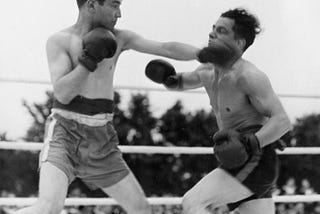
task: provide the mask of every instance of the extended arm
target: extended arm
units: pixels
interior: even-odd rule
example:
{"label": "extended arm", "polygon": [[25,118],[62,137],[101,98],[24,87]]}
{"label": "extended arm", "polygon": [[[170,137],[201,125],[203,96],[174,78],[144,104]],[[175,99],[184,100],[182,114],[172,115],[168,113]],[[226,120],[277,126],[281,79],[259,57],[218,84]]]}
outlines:
{"label": "extended arm", "polygon": [[192,72],[176,73],[175,68],[169,63],[163,60],[159,59],[155,60],[150,61],[146,67],[145,72],[146,76],[153,81],[160,84],[163,84],[167,89],[172,90],[182,90],[193,89],[198,88],[203,86],[200,75],[200,72],[206,67],[202,66],[199,66],[196,70]]}
{"label": "extended arm", "polygon": [[122,30],[120,34],[124,41],[124,45],[123,49],[131,49],[139,52],[151,54],[170,58],[178,60],[192,60],[197,59],[197,54],[200,49],[190,45],[184,43],[176,42],[159,42],[143,38],[143,37],[133,32],[125,30]]}

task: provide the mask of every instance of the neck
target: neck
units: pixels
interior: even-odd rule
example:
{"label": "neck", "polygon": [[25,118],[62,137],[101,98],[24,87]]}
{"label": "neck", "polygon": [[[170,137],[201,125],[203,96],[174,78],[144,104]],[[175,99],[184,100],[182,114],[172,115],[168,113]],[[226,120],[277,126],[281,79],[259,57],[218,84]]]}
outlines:
{"label": "neck", "polygon": [[234,72],[236,72],[240,69],[238,69],[241,65],[242,61],[243,61],[241,57],[237,59],[238,60],[233,61],[232,66],[230,63],[230,66],[218,67],[220,66],[215,66],[216,78],[218,79],[222,79],[224,76]]}
{"label": "neck", "polygon": [[242,55],[234,55],[234,56],[230,58],[227,62],[222,65],[215,64],[215,67],[219,70],[229,70],[233,68],[237,63],[239,61],[242,59],[241,56]]}
{"label": "neck", "polygon": [[76,30],[78,34],[83,35],[87,33],[92,30],[95,26],[92,23],[92,17],[91,17],[83,12],[80,11],[79,15],[78,16],[77,22],[73,25],[74,30]]}

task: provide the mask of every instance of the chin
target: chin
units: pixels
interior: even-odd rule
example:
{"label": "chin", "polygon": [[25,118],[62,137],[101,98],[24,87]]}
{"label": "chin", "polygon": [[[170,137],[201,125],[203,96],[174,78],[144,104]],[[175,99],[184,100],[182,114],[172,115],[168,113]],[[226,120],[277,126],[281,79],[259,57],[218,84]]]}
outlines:
{"label": "chin", "polygon": [[113,31],[115,26],[113,25],[108,25],[106,26],[105,27],[105,28],[111,31]]}

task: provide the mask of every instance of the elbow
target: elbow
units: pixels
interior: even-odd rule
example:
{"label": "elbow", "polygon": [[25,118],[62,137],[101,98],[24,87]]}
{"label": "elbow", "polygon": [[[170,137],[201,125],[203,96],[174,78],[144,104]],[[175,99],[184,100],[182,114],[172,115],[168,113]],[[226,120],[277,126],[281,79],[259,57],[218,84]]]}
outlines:
{"label": "elbow", "polygon": [[70,103],[72,99],[71,97],[63,95],[55,94],[55,98],[62,104],[66,105]]}
{"label": "elbow", "polygon": [[279,123],[283,125],[282,126],[285,132],[288,132],[292,130],[293,128],[292,124],[287,114],[285,113],[281,114],[279,117],[281,122]]}
{"label": "elbow", "polygon": [[71,96],[65,93],[63,93],[63,91],[58,89],[56,90],[54,90],[54,97],[62,104],[66,105],[70,103],[74,97],[75,96]]}

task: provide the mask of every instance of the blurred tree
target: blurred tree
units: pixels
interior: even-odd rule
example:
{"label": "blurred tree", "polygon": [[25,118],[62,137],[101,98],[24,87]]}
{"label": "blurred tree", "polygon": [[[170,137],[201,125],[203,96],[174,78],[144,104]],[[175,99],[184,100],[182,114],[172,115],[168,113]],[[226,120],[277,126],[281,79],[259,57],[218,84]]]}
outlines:
{"label": "blurred tree", "polygon": [[114,102],[115,106],[114,111],[114,116],[113,120],[114,126],[117,131],[119,140],[121,144],[128,145],[127,137],[128,133],[131,128],[130,122],[124,111],[125,110],[120,109],[119,104],[120,106],[121,100],[121,98],[119,93],[115,92],[114,97]]}
{"label": "blurred tree", "polygon": [[33,121],[32,120],[32,124],[30,127],[27,131],[27,133],[24,139],[28,142],[43,142],[44,137],[44,133],[45,123],[48,116],[50,115],[52,106],[53,106],[53,92],[49,91],[46,92],[46,97],[47,97],[44,103],[38,103],[28,104],[26,100],[23,100],[23,106],[27,109],[31,116]]}
{"label": "blurred tree", "polygon": [[[196,146],[212,146],[211,139],[212,134],[218,129],[214,115],[203,110],[198,111],[194,114],[189,113],[185,113],[181,102],[177,101],[173,106],[164,113],[160,119],[160,132],[164,137],[164,145],[185,146],[189,147]],[[205,175],[218,165],[213,155],[169,155],[157,165],[162,167],[162,173],[157,176],[158,182],[164,192],[162,193],[171,193],[175,195],[181,196]]]}
{"label": "blurred tree", "polygon": [[[8,150],[0,150],[0,192],[3,190],[16,194],[18,196],[27,196],[34,193],[37,186],[37,164],[38,166],[37,157],[37,153],[31,152],[18,151]],[[12,141],[6,137],[6,133],[0,133],[0,141]]]}
{"label": "blurred tree", "polygon": [[[131,96],[131,98],[129,102],[127,116],[122,118],[126,119],[121,124],[126,128],[116,127],[116,128],[120,136],[127,136],[123,141],[119,140],[121,144],[136,145],[154,145],[153,138],[152,140],[151,130],[155,128],[157,119],[153,117],[150,111],[150,106],[148,97],[143,94],[139,93]],[[154,188],[153,177],[160,173],[153,167],[155,163],[159,163],[161,161],[161,157],[155,159],[152,155],[142,154],[124,154],[124,157],[129,166],[139,181],[142,185],[146,192],[150,192],[148,190]],[[120,133],[125,130],[127,133]]]}
{"label": "blurred tree", "polygon": [[[283,185],[287,178],[291,176],[295,178],[298,183],[304,178],[308,179],[318,192],[320,192],[320,185],[319,181],[320,173],[320,155],[286,155],[280,156],[281,164],[280,176],[279,182],[279,186]],[[297,119],[294,125],[293,130],[293,137],[291,140],[291,145],[299,147],[319,147],[320,143],[320,114],[311,114]]]}
{"label": "blurred tree", "polygon": [[153,145],[152,137],[150,131],[155,128],[156,123],[157,119],[153,117],[151,112],[150,111],[150,107],[149,100],[147,96],[142,94],[137,94],[132,96],[130,103],[129,101],[128,116],[128,121],[132,128],[130,131],[131,131],[132,135],[127,137],[131,138],[129,142],[129,144],[138,145]]}

